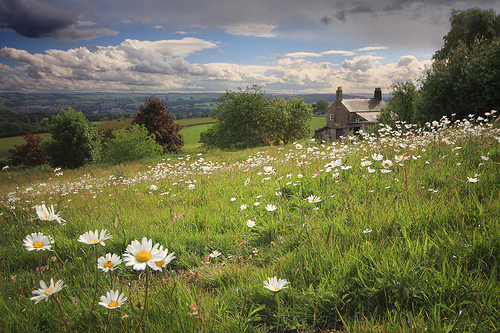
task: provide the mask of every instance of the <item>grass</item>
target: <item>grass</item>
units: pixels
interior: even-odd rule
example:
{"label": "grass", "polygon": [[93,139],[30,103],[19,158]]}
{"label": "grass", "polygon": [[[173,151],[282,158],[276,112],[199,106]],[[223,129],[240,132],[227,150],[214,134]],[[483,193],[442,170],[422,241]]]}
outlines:
{"label": "grass", "polygon": [[[75,170],[66,170],[59,176],[47,168],[40,170],[3,171],[0,180],[2,191],[0,250],[2,260],[0,294],[2,313],[0,324],[8,332],[30,331],[34,328],[41,332],[65,331],[64,323],[53,301],[35,304],[29,299],[41,280],[62,279],[67,287],[56,294],[65,313],[65,318],[73,332],[88,330],[95,332],[163,331],[162,332],[498,332],[500,288],[497,260],[500,253],[500,172],[500,130],[495,127],[466,122],[452,127],[444,124],[432,131],[393,130],[332,143],[301,142],[301,146],[271,147],[234,152],[205,152],[200,155],[170,155],[161,160],[144,161],[118,166],[90,166]],[[161,271],[135,271],[123,264],[113,273],[114,287],[125,293],[127,300],[123,307],[110,311],[98,305],[90,316],[96,279],[95,254],[115,253],[122,257],[131,241],[146,237],[175,253],[175,259]],[[24,237],[33,232],[42,232],[55,238],[54,251],[27,251],[22,245]],[[114,237],[103,246],[78,243],[79,236],[88,231],[104,229]],[[67,224],[38,220],[33,205],[53,204]],[[275,293],[264,288],[263,281],[273,276],[290,281],[288,288]],[[110,290],[111,277],[101,271],[98,276],[98,297]],[[375,157],[376,153],[393,162],[388,172]],[[148,275],[148,308],[140,324]],[[247,220],[255,220],[255,228],[246,227]],[[311,204],[310,195],[318,196],[321,200]],[[268,204],[278,206],[274,212],[265,208]],[[220,251],[220,256],[211,258],[212,251]]]}

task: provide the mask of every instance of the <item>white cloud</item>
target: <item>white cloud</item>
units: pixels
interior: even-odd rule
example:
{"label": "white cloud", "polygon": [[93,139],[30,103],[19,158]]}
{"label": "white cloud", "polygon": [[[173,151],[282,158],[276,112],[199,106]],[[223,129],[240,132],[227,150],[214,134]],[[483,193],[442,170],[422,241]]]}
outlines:
{"label": "white cloud", "polygon": [[305,52],[295,52],[293,53],[286,53],[285,56],[297,58],[314,57],[321,57],[322,55],[317,53]]}
{"label": "white cloud", "polygon": [[321,52],[321,54],[326,55],[337,55],[348,56],[352,56],[356,55],[356,52],[351,51],[337,50],[331,50],[327,51]]}
{"label": "white cloud", "polygon": [[365,47],[357,49],[356,51],[361,51],[359,52],[366,51],[372,51],[388,49],[388,47],[384,46],[368,46],[370,47]]}
{"label": "white cloud", "polygon": [[236,24],[232,24],[223,26],[227,33],[235,35],[251,36],[258,37],[263,37],[267,38],[276,36],[276,33],[272,31],[277,27],[276,25],[256,23],[238,23]]}

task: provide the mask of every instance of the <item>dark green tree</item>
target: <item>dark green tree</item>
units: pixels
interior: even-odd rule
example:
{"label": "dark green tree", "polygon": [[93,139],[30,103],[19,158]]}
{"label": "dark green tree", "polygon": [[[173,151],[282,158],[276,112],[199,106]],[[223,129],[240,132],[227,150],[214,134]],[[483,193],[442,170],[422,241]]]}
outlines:
{"label": "dark green tree", "polygon": [[310,127],[309,123],[312,117],[313,108],[309,104],[305,103],[303,99],[295,97],[287,100],[281,98],[277,98],[270,101],[270,110],[266,115],[268,116],[263,125],[263,134],[267,137],[275,137],[274,143],[280,143],[287,144],[296,140],[302,139],[308,136],[310,132]]}
{"label": "dark green tree", "polygon": [[52,118],[52,124],[50,127],[50,132],[53,140],[47,144],[46,150],[50,160],[50,164],[54,167],[58,167],[74,169],[89,163],[95,162],[100,158],[101,142],[100,137],[81,112],[77,112],[70,107]]}
{"label": "dark green tree", "polygon": [[140,107],[139,111],[133,119],[132,124],[144,125],[150,134],[154,136],[157,143],[161,145],[163,148],[164,153],[175,153],[180,152],[184,143],[183,136],[179,133],[181,126],[174,122],[174,118],[168,111],[166,106],[159,99],[147,98],[146,101],[146,105]]}
{"label": "dark green tree", "polygon": [[451,52],[462,45],[470,49],[480,45],[488,44],[496,40],[500,35],[500,16],[497,16],[493,10],[482,10],[478,8],[474,8],[464,11],[454,10],[450,19],[451,27],[449,32],[443,37],[444,43],[441,49],[434,54],[434,59],[443,60],[449,58]]}
{"label": "dark green tree", "polygon": [[415,84],[410,80],[405,82],[392,85],[392,96],[388,105],[382,109],[378,117],[378,121],[382,123],[394,126],[396,121],[403,121],[409,123],[416,123],[418,118],[418,107],[420,100],[420,92]]}
{"label": "dark green tree", "polygon": [[326,112],[330,105],[329,103],[323,100],[320,100],[311,106],[313,106],[313,112],[316,113],[322,114],[326,113]]}

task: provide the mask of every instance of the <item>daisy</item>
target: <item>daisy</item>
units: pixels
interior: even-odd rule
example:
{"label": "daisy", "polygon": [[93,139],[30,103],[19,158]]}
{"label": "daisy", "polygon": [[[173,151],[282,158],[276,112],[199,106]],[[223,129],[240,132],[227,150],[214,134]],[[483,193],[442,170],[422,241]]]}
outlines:
{"label": "daisy", "polygon": [[126,262],[126,266],[133,266],[132,268],[136,270],[145,270],[147,265],[148,266],[153,269],[156,269],[156,265],[155,262],[160,261],[164,258],[162,251],[160,251],[158,243],[153,246],[152,244],[152,240],[145,237],[140,241],[134,240],[128,245],[125,253],[123,256],[124,261]]}
{"label": "daisy", "polygon": [[468,177],[467,176],[468,182],[473,183],[475,183],[479,181],[479,180],[478,178]]}
{"label": "daisy", "polygon": [[378,153],[374,153],[376,154],[372,154],[372,156],[371,156],[373,160],[378,161],[382,161],[383,159],[383,155],[382,155]]}
{"label": "daisy", "polygon": [[119,294],[119,290],[114,291],[106,292],[106,296],[101,296],[100,298],[101,302],[97,303],[109,309],[113,309],[118,308],[127,300],[124,293]]}
{"label": "daisy", "polygon": [[362,231],[364,234],[371,233],[372,231],[372,230],[368,228]]}
{"label": "daisy", "polygon": [[247,227],[252,228],[256,225],[255,221],[252,220],[248,220],[246,223]]}
{"label": "daisy", "polygon": [[383,167],[387,169],[391,167],[392,167],[393,163],[391,160],[384,160],[382,163]]}
{"label": "daisy", "polygon": [[45,204],[40,205],[42,206],[35,205],[34,207],[35,209],[39,219],[43,221],[51,221],[55,220],[59,222],[60,224],[66,221],[60,217],[60,212],[55,213],[53,205],[52,204],[50,209],[48,209],[45,205]]}
{"label": "daisy", "polygon": [[104,241],[112,238],[112,236],[106,233],[106,230],[101,230],[99,235],[98,230],[95,230],[95,232],[89,231],[80,236],[78,240],[80,242],[85,243],[90,245],[99,243],[103,246],[106,246],[105,245]]}
{"label": "daisy", "polygon": [[189,190],[191,190],[195,189],[195,184],[189,184],[188,187]]}
{"label": "daisy", "polygon": [[219,257],[222,253],[216,250],[215,250],[208,256],[211,258],[215,258]]}
{"label": "daisy", "polygon": [[300,144],[298,143],[295,145],[296,149],[300,149],[299,150],[303,148],[304,147]]}
{"label": "daisy", "polygon": [[274,170],[272,166],[267,166],[263,168],[265,169],[264,170],[265,174],[274,174],[275,172],[275,168]]}
{"label": "daisy", "polygon": [[277,292],[283,289],[288,288],[287,285],[291,283],[283,279],[279,279],[278,281],[277,277],[271,277],[273,278],[268,278],[268,280],[266,281],[264,281],[264,287],[274,292]]}
{"label": "daisy", "polygon": [[244,204],[240,205],[240,211],[246,210],[248,206],[247,204]]}
{"label": "daisy", "polygon": [[30,298],[30,299],[35,301],[35,304],[42,300],[48,301],[46,300],[53,294],[61,290],[64,286],[64,284],[62,280],[58,280],[55,284],[53,278],[51,278],[49,287],[48,287],[42,279],[40,282],[40,289],[32,291],[33,294],[37,295]]}
{"label": "daisy", "polygon": [[172,260],[176,258],[174,255],[175,253],[173,252],[169,254],[168,253],[168,249],[163,250],[163,246],[160,246],[160,250],[162,254],[163,258],[163,259],[160,260],[155,262],[155,266],[156,266],[155,270],[159,270],[162,271],[162,268],[169,264]]}
{"label": "daisy", "polygon": [[376,172],[376,169],[373,169],[369,167],[368,166],[367,170],[369,173],[373,173]]}
{"label": "daisy", "polygon": [[372,163],[372,161],[367,161],[369,160],[361,162],[361,166],[365,167],[366,166],[370,166]]}
{"label": "daisy", "polygon": [[260,202],[254,202],[254,206],[259,206],[260,204]]}
{"label": "daisy", "polygon": [[269,205],[265,205],[267,206],[265,207],[267,211],[272,212],[276,210],[277,208],[277,206],[272,204],[267,204]]}
{"label": "daisy", "polygon": [[388,169],[380,169],[380,172],[386,174],[392,172],[392,170]]}
{"label": "daisy", "polygon": [[105,272],[109,271],[113,271],[117,265],[118,265],[123,262],[122,261],[121,259],[118,255],[114,254],[108,253],[106,255],[99,258],[98,261],[98,268],[103,270]]}
{"label": "daisy", "polygon": [[313,195],[311,195],[307,197],[308,202],[311,203],[316,203],[321,201],[321,198],[317,196]]}
{"label": "daisy", "polygon": [[26,236],[26,237],[23,241],[23,246],[25,246],[28,251],[29,251],[38,250],[36,251],[45,250],[51,250],[51,244],[55,243],[54,242],[54,239],[50,236],[46,236],[41,233],[33,233],[31,234]]}

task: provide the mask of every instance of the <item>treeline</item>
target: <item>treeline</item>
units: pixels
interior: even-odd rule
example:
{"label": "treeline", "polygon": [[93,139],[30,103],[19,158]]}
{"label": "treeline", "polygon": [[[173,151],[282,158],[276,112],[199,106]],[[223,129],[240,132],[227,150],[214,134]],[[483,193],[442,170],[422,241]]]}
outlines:
{"label": "treeline", "polygon": [[27,132],[36,133],[47,133],[51,117],[55,114],[51,113],[40,112],[34,113],[16,113],[12,111],[0,109],[0,137],[20,136]]}

